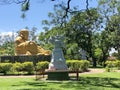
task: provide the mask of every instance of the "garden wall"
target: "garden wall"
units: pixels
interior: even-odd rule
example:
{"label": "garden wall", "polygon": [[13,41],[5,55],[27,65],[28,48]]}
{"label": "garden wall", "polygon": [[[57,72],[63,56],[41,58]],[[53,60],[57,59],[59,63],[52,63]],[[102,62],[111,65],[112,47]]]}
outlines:
{"label": "garden wall", "polygon": [[0,62],[13,62],[11,63],[20,62],[32,61],[34,64],[40,61],[46,61],[50,62],[51,58],[51,55],[22,55],[20,56],[1,56],[0,58]]}

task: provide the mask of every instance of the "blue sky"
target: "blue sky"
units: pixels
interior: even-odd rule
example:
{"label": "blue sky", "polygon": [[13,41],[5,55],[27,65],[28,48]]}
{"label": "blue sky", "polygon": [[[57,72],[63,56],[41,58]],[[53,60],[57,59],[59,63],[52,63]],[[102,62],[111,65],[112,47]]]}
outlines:
{"label": "blue sky", "polygon": [[[0,33],[9,32],[13,32],[13,31],[15,32],[20,30],[21,29],[22,29],[27,26],[28,27],[31,29],[33,27],[37,27],[39,33],[40,32],[42,31],[42,27],[43,27],[41,23],[42,21],[43,20],[48,19],[48,12],[53,12],[53,5],[57,3],[60,1],[61,0],[55,0],[58,1],[58,2],[51,2],[50,0],[46,0],[44,1],[46,2],[41,2],[45,0],[32,0],[31,0],[30,9],[30,10],[26,12],[26,18],[24,19],[21,18],[21,13],[22,15],[21,9],[21,5],[16,4],[4,5],[0,5]],[[79,5],[80,10],[81,9],[85,9],[86,5],[85,0],[72,0],[71,4],[72,6],[77,5]],[[97,0],[89,0],[90,3],[89,4],[90,7],[93,7],[97,6]]]}

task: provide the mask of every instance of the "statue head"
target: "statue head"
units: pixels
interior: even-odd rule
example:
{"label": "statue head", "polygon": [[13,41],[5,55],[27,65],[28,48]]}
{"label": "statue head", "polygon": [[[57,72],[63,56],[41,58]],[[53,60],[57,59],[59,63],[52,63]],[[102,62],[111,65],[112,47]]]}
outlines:
{"label": "statue head", "polygon": [[20,30],[20,35],[24,40],[28,40],[28,37],[29,33],[27,29],[24,29]]}

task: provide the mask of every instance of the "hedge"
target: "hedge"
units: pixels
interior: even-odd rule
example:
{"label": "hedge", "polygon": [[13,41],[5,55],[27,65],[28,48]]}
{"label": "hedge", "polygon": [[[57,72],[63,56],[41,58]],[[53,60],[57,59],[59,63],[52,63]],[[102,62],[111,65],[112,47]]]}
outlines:
{"label": "hedge", "polygon": [[4,73],[4,75],[8,74],[6,73],[10,71],[12,67],[12,63],[0,63],[0,73]]}
{"label": "hedge", "polygon": [[[48,69],[49,63],[48,61],[43,61],[36,63],[36,65],[33,64],[33,62],[26,62],[22,63],[18,62],[12,63],[0,63],[0,73],[8,74],[6,73],[8,72],[18,72],[18,73],[22,71],[23,72],[27,72],[29,74],[33,74],[35,70],[38,71],[39,70],[43,70]],[[70,71],[71,70],[76,70],[85,71],[89,68],[90,62],[86,60],[67,60],[66,63]]]}
{"label": "hedge", "polygon": [[89,68],[90,62],[86,60],[67,60],[67,62],[66,62],[69,69],[72,70],[76,70],[85,71]]}
{"label": "hedge", "polygon": [[36,70],[38,71],[39,70],[43,70],[48,69],[49,62],[47,61],[42,61],[37,63],[36,64]]}
{"label": "hedge", "polygon": [[114,61],[107,61],[105,62],[106,66],[106,71],[110,72],[111,70],[112,72],[113,68],[118,68],[116,69],[120,70],[120,60],[116,60]]}

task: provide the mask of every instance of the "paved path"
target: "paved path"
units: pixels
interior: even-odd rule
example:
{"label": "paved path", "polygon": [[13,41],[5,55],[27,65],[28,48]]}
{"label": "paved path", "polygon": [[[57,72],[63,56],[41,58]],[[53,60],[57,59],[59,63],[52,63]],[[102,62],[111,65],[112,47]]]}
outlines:
{"label": "paved path", "polygon": [[79,74],[93,74],[98,73],[102,73],[106,70],[102,69],[95,69],[92,68],[88,69],[90,71],[81,73]]}
{"label": "paved path", "polygon": [[[89,68],[89,71],[87,72],[83,72],[78,74],[89,74],[102,73],[106,70],[102,69],[97,69]],[[35,75],[26,75],[28,76],[22,75],[18,75],[20,76],[0,76],[0,78],[16,78],[17,77],[21,78],[25,77],[26,78],[35,77]],[[117,72],[120,72],[120,70],[117,70]],[[75,75],[75,74],[74,73],[74,75]]]}

